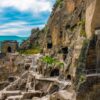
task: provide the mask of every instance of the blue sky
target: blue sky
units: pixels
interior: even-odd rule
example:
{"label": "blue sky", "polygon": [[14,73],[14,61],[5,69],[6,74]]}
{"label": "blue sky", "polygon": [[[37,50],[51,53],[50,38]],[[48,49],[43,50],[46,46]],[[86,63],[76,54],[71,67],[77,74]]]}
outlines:
{"label": "blue sky", "polygon": [[36,28],[36,27],[43,28],[47,22],[47,21],[52,10],[53,4],[54,4],[56,0],[0,0],[0,35],[8,35],[6,36],[10,35],[25,36],[29,36],[31,32],[31,29]]}

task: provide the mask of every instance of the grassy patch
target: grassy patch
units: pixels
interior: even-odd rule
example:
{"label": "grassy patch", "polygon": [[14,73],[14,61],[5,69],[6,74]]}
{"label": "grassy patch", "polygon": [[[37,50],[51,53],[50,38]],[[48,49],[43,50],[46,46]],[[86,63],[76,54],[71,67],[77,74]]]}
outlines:
{"label": "grassy patch", "polygon": [[80,36],[86,37],[85,26],[85,19],[83,19],[76,24],[79,26],[81,26]]}
{"label": "grassy patch", "polygon": [[20,50],[19,53],[22,54],[36,54],[41,52],[41,49],[39,47],[35,47],[37,48],[34,48],[26,50]]}

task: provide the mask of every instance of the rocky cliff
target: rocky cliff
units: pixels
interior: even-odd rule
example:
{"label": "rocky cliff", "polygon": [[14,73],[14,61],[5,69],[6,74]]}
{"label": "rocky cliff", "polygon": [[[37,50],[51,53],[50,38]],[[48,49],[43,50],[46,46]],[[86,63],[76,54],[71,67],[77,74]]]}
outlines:
{"label": "rocky cliff", "polygon": [[[94,100],[94,99],[92,99],[96,96],[96,94],[91,91],[96,91],[95,89],[97,89],[96,86],[98,87],[95,82],[91,85],[91,78],[87,78],[87,74],[89,74],[85,72],[88,71],[90,75],[92,73],[90,72],[95,73],[94,69],[95,70],[98,69],[99,71],[99,68],[97,64],[97,51],[96,51],[98,40],[98,34],[100,34],[100,32],[97,32],[97,34],[95,34],[95,30],[98,29],[100,24],[100,20],[97,19],[100,18],[99,12],[99,8],[100,0],[57,0],[55,6],[54,4],[53,10],[47,24],[44,29],[40,31],[40,30],[33,31],[33,33],[29,39],[30,42],[28,43],[34,46],[35,45],[41,44],[44,53],[48,53],[50,55],[55,56],[59,58],[62,58],[65,63],[66,63],[65,70],[65,75],[69,75],[71,78],[73,82],[75,89],[79,91],[78,92],[82,93],[82,89],[80,89],[81,86],[84,82],[90,86],[91,88],[88,93],[90,93],[90,100]],[[79,95],[79,100],[88,100],[88,98],[80,98],[83,97]],[[97,77],[95,81],[100,78],[99,76],[95,76]],[[97,91],[97,95],[100,93],[99,91]],[[21,45],[23,45],[27,42],[25,42]],[[21,46],[25,48],[27,46]],[[98,96],[99,99],[95,99],[95,100],[98,100],[100,99]],[[99,62],[100,62],[100,58],[98,61]],[[100,50],[100,48],[97,49]],[[99,84],[99,83],[100,82],[96,83]],[[42,37],[42,41],[41,39]]]}

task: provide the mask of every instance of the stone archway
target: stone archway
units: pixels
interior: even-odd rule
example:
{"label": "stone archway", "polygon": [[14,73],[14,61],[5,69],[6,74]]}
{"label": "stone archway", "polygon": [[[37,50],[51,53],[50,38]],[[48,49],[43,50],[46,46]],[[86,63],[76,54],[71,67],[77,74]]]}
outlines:
{"label": "stone archway", "polygon": [[7,52],[10,53],[12,52],[12,48],[10,46],[7,48]]}

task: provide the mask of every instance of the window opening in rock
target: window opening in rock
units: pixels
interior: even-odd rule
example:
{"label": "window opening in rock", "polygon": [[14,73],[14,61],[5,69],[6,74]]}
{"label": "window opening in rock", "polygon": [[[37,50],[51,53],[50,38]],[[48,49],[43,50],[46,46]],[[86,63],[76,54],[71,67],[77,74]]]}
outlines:
{"label": "window opening in rock", "polygon": [[61,30],[60,32],[60,38],[64,37],[63,36],[63,32]]}
{"label": "window opening in rock", "polygon": [[48,49],[51,49],[52,47],[52,43],[48,43],[47,46]]}
{"label": "window opening in rock", "polygon": [[51,77],[58,76],[59,76],[59,69],[53,69],[50,74]]}
{"label": "window opening in rock", "polygon": [[68,47],[64,47],[63,46],[62,51],[63,54],[67,54],[68,52]]}
{"label": "window opening in rock", "polygon": [[11,82],[15,81],[15,77],[11,76],[9,76],[8,79],[9,82]]}
{"label": "window opening in rock", "polygon": [[28,63],[26,66],[25,64],[25,70],[29,70],[30,66]]}
{"label": "window opening in rock", "polygon": [[12,50],[10,46],[7,48],[7,52],[10,53],[12,52]]}
{"label": "window opening in rock", "polygon": [[66,31],[68,29],[70,29],[70,25],[66,25],[65,27]]}
{"label": "window opening in rock", "polygon": [[71,80],[71,75],[67,75],[67,79],[70,80]]}

